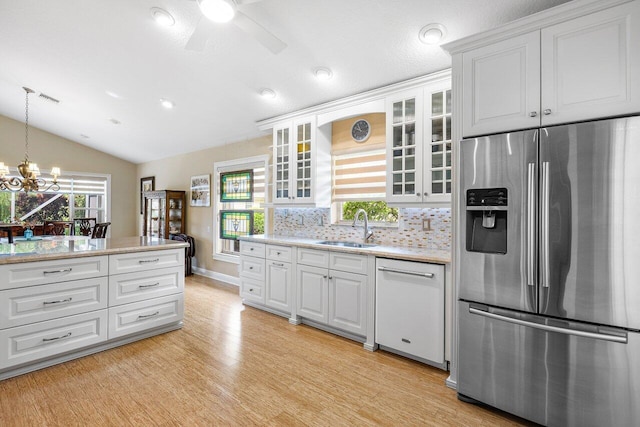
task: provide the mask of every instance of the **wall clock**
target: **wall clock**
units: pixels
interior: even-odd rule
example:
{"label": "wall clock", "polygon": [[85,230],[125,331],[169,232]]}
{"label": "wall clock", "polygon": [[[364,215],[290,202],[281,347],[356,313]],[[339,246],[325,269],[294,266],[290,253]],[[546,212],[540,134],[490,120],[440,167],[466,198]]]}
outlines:
{"label": "wall clock", "polygon": [[351,133],[353,139],[357,142],[363,142],[369,138],[371,131],[370,123],[365,120],[361,119],[356,121],[352,126]]}

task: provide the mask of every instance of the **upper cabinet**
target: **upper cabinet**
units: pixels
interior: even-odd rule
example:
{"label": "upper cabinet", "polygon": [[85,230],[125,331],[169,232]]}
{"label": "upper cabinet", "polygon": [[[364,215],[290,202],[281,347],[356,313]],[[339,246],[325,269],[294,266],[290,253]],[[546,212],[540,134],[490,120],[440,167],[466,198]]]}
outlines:
{"label": "upper cabinet", "polygon": [[462,86],[463,90],[462,121],[462,134],[466,137],[640,112],[640,80],[635,78],[640,71],[640,53],[634,41],[640,40],[640,2],[634,1],[572,19],[466,51],[462,53]]}
{"label": "upper cabinet", "polygon": [[[308,207],[328,207],[330,203],[331,173],[330,154],[330,124],[318,128],[314,117],[279,124],[273,128],[273,203],[277,205]],[[329,127],[329,138],[327,138],[327,127]]]}
{"label": "upper cabinet", "polygon": [[396,206],[405,206],[446,205],[450,203],[451,185],[451,98],[450,81],[448,79],[386,97],[387,149],[386,162],[387,166],[386,199],[388,204]]}

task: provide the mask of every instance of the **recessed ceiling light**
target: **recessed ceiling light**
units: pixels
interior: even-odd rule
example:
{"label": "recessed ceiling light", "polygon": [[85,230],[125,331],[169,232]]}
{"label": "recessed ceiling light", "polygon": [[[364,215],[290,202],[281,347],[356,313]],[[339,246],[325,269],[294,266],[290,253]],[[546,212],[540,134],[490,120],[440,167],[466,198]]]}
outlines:
{"label": "recessed ceiling light", "polygon": [[198,4],[203,14],[209,19],[214,22],[221,23],[229,22],[235,15],[235,4],[230,0],[198,0]]}
{"label": "recessed ceiling light", "polygon": [[167,99],[160,99],[160,104],[165,108],[170,109],[174,108],[175,104],[171,101]]}
{"label": "recessed ceiling light", "polygon": [[433,45],[438,44],[443,40],[446,35],[446,28],[441,24],[433,23],[427,25],[420,30],[419,37],[420,41],[425,44]]}
{"label": "recessed ceiling light", "polygon": [[163,26],[172,26],[175,24],[175,20],[171,14],[165,10],[157,7],[152,7],[150,11],[153,18],[157,23]]}
{"label": "recessed ceiling light", "polygon": [[111,97],[117,99],[122,99],[122,97],[118,94],[112,91],[108,90],[106,90],[105,93]]}
{"label": "recessed ceiling light", "polygon": [[276,94],[274,90],[267,88],[263,88],[265,89],[261,89],[260,92],[259,92],[262,97],[266,99],[274,99],[276,96]]}
{"label": "recessed ceiling light", "polygon": [[319,67],[314,70],[314,74],[319,80],[323,80],[325,81],[331,79],[333,75],[332,71],[328,68],[324,67]]}

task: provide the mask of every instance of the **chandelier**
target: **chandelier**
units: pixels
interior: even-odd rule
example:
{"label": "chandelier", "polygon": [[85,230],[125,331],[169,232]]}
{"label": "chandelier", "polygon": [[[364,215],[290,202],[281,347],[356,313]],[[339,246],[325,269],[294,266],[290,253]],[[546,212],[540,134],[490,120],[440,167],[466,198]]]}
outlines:
{"label": "chandelier", "polygon": [[52,183],[48,184],[43,178],[38,177],[40,171],[36,163],[30,162],[28,153],[29,139],[29,94],[34,93],[31,88],[23,87],[26,93],[25,112],[25,159],[18,166],[18,170],[23,179],[16,177],[7,177],[9,174],[9,168],[2,162],[0,162],[0,190],[7,190],[15,192],[22,190],[26,192],[44,192],[49,190],[56,191],[61,189],[56,180],[60,174],[60,168],[56,167],[52,168],[51,174],[53,177]]}

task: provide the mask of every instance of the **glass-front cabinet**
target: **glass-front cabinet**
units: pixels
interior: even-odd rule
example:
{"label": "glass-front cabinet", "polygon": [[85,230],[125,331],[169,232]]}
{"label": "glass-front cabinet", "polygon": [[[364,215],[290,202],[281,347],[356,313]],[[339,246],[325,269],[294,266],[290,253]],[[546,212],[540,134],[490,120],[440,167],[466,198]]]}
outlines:
{"label": "glass-front cabinet", "polygon": [[273,203],[279,205],[319,207],[327,205],[327,198],[322,194],[330,183],[330,139],[331,131],[330,127],[316,128],[315,118],[311,117],[281,124],[273,127]]}
{"label": "glass-front cabinet", "polygon": [[450,81],[432,84],[389,96],[386,101],[387,141],[387,203],[399,206],[450,205],[451,193],[451,100]]}
{"label": "glass-front cabinet", "polygon": [[168,239],[172,235],[185,233],[185,191],[163,190],[143,193],[144,205],[144,220],[143,235]]}

